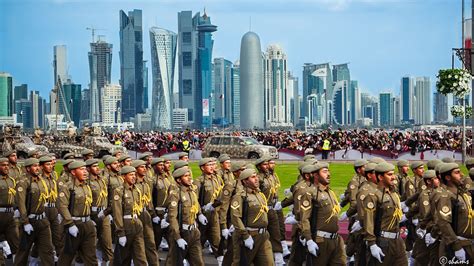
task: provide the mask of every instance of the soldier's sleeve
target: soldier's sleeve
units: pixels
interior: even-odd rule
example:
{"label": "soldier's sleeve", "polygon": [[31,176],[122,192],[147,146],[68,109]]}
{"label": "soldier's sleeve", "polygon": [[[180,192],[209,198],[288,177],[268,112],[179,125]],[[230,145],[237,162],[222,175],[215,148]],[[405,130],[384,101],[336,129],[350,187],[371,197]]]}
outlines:
{"label": "soldier's sleeve", "polygon": [[352,180],[351,180],[348,185],[345,191],[344,192],[344,197],[342,201],[340,202],[340,206],[343,207],[344,207],[348,204],[349,204],[351,199],[350,192],[350,186],[352,182]]}
{"label": "soldier's sleeve", "polygon": [[[443,193],[439,198],[436,204],[436,211],[437,221],[437,225],[440,231],[440,236],[441,234],[442,239],[446,246],[453,245],[453,250],[459,250],[461,247],[458,242],[456,234],[451,226],[452,220],[453,219],[452,214],[451,198],[447,193]],[[458,217],[454,217],[455,219]]]}
{"label": "soldier's sleeve", "polygon": [[16,198],[16,204],[18,209],[20,213],[20,220],[21,224],[28,224],[29,222],[28,217],[28,213],[26,200],[27,196],[28,182],[26,178],[23,178],[22,180],[17,183],[16,191],[17,189]]}
{"label": "soldier's sleeve", "polygon": [[356,214],[357,212],[357,198],[358,188],[357,183],[356,185],[354,181],[351,181],[349,185],[349,198],[350,206],[346,212],[347,216],[350,217]]}
{"label": "soldier's sleeve", "polygon": [[419,199],[418,206],[423,210],[419,213],[423,213],[424,215],[423,217],[419,217],[419,225],[421,229],[430,229],[432,228],[428,228],[429,223],[432,221],[431,209],[430,208],[429,197],[424,197]]}
{"label": "soldier's sleeve", "polygon": [[302,195],[300,201],[300,213],[301,229],[303,237],[307,240],[308,240],[312,239],[310,222],[312,209],[312,194],[308,192],[307,192],[303,194]]}
{"label": "soldier's sleeve", "polygon": [[239,237],[245,240],[249,237],[249,235],[246,229],[242,220],[242,214],[243,200],[242,195],[238,193],[232,197],[231,204],[231,220],[233,225],[235,229],[235,233],[237,233]]}
{"label": "soldier's sleeve", "polygon": [[375,214],[377,206],[377,199],[375,194],[371,193],[369,193],[364,199],[362,202],[364,215],[363,216],[363,222],[364,226],[363,228],[365,235],[364,239],[367,241],[367,245],[370,247],[371,245],[375,244],[376,240],[375,231],[374,233]]}
{"label": "soldier's sleeve", "polygon": [[177,191],[173,191],[173,192],[169,194],[169,195],[168,218],[167,218],[170,224],[169,229],[170,238],[175,241],[181,238],[179,229],[180,227],[178,220],[178,212],[179,196]]}
{"label": "soldier's sleeve", "polygon": [[114,190],[113,195],[112,206],[112,211],[113,219],[116,229],[116,233],[118,237],[126,236],[125,235],[123,217],[122,204],[123,188],[119,187]]}
{"label": "soldier's sleeve", "polygon": [[409,206],[416,202],[418,199],[420,195],[420,192],[417,192],[415,193],[405,200],[405,204],[408,206]]}
{"label": "soldier's sleeve", "polygon": [[407,181],[405,183],[405,192],[403,196],[402,194],[402,201],[405,201],[411,197],[415,192],[414,190],[415,190],[414,186],[411,181],[407,179]]}
{"label": "soldier's sleeve", "polygon": [[69,188],[67,184],[66,184],[59,187],[59,194],[57,200],[58,209],[59,215],[60,213],[63,218],[63,225],[66,226],[72,225],[73,222],[71,213],[70,213],[69,209],[70,193]]}
{"label": "soldier's sleeve", "polygon": [[416,204],[412,205],[409,209],[409,210],[406,214],[406,218],[409,219],[413,218],[414,217],[418,214],[420,213],[419,206],[419,204]]}
{"label": "soldier's sleeve", "polygon": [[220,224],[220,226],[221,230],[227,228],[227,214],[229,210],[229,207],[231,203],[232,193],[234,187],[232,182],[227,182],[224,186],[223,190],[220,196],[221,205],[219,209],[218,208],[218,213]]}
{"label": "soldier's sleeve", "polygon": [[293,194],[291,195],[290,196],[286,198],[281,201],[282,207],[283,208],[287,207],[293,204],[294,204]]}

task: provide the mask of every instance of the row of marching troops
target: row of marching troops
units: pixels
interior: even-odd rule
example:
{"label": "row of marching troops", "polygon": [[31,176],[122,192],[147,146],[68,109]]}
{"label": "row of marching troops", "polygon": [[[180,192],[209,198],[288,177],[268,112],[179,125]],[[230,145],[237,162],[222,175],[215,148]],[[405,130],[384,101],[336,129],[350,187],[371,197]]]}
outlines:
{"label": "row of marching troops", "polygon": [[[204,265],[202,248],[207,245],[216,258],[219,265],[283,265],[288,255],[290,265],[343,265],[350,262],[359,265],[385,265],[394,264],[436,265],[448,263],[474,263],[474,215],[472,199],[472,178],[462,175],[459,165],[448,159],[428,161],[427,167],[421,162],[397,161],[398,175],[395,174],[395,166],[379,158],[354,161],[355,173],[344,194],[338,197],[330,187],[331,176],[329,164],[317,161],[313,156],[306,156],[298,168],[299,176],[293,185],[284,191],[286,198],[279,202],[280,181],[275,172],[275,159],[263,157],[251,164],[232,162],[230,156],[222,155],[217,159],[204,158],[198,162],[202,175],[193,179],[186,152],[182,154],[172,168],[169,158],[153,158],[151,154],[145,153],[135,160],[117,150],[113,155],[102,158],[105,168],[99,168],[99,160],[93,158],[93,151],[84,151],[83,160],[74,160],[72,154],[66,154],[62,160],[63,170],[58,176],[54,170],[56,159],[53,155],[39,157],[34,151],[20,167],[14,151],[7,151],[0,160],[0,246],[3,251],[2,263],[13,261],[17,265],[25,265],[34,261],[41,261],[41,265],[70,265],[75,262],[91,265],[105,264],[124,265],[158,265],[160,261],[158,251],[163,242],[170,244],[165,265]],[[348,219],[350,232],[345,243],[339,232],[339,221]],[[285,240],[285,224],[292,224],[292,244],[290,253]],[[470,159],[465,162],[470,174],[474,176],[474,160]],[[283,207],[291,209],[285,218],[282,211]],[[347,205],[349,210],[340,214],[341,208]]]}

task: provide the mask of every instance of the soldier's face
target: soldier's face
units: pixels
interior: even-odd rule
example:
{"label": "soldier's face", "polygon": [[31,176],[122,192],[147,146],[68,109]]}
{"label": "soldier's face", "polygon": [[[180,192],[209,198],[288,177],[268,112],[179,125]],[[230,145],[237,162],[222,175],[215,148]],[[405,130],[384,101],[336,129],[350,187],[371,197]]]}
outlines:
{"label": "soldier's face", "polygon": [[17,155],[16,153],[12,153],[9,157],[8,155],[8,159],[10,163],[15,164],[17,163]]}
{"label": "soldier's face", "polygon": [[247,178],[248,179],[243,180],[245,185],[250,188],[253,189],[255,189],[259,187],[259,179],[257,175],[255,174],[254,174]]}
{"label": "soldier's face", "polygon": [[93,159],[93,155],[87,155],[85,156],[84,157],[84,161],[88,160],[89,159]]}
{"label": "soldier's face", "polygon": [[326,186],[330,184],[330,172],[328,168],[321,168],[316,174],[317,178],[318,176],[318,181],[321,185],[325,185]]}
{"label": "soldier's face", "polygon": [[438,188],[440,185],[440,179],[439,181],[438,177],[434,177],[436,178],[432,178],[431,180],[433,188]]}
{"label": "soldier's face", "polygon": [[217,166],[216,162],[211,162],[212,167],[213,171],[214,173],[217,168]]}
{"label": "soldier's face", "polygon": [[88,172],[86,167],[84,166],[82,167],[81,167],[71,170],[71,173],[78,181],[83,182],[88,178]]}
{"label": "soldier's face", "polygon": [[183,156],[178,159],[188,162],[186,161],[189,161],[189,157],[186,155],[187,156]]}
{"label": "soldier's face", "polygon": [[395,171],[388,171],[390,172],[385,172],[384,174],[380,176],[380,181],[384,187],[388,187],[389,188],[394,186],[395,177],[394,172]]}
{"label": "soldier's face", "polygon": [[268,162],[264,162],[259,165],[259,166],[261,170],[261,171],[266,172],[268,171],[269,167],[269,166]]}
{"label": "soldier's face", "polygon": [[118,161],[116,161],[114,162],[109,165],[111,170],[116,173],[119,171],[120,167],[120,165]]}
{"label": "soldier's face", "polygon": [[146,161],[148,165],[150,165],[153,158],[152,156],[148,156],[145,158],[145,162]]}
{"label": "soldier's face", "polygon": [[38,164],[34,164],[32,165],[28,167],[27,166],[27,170],[31,175],[35,176],[39,176],[40,172],[40,165]]}
{"label": "soldier's face", "polygon": [[188,172],[182,176],[178,179],[177,178],[177,182],[183,185],[188,187],[192,185],[192,180],[191,176],[189,172]]}
{"label": "soldier's face", "polygon": [[146,166],[144,165],[140,165],[142,166],[138,166],[136,169],[138,176],[145,176],[147,171]]}
{"label": "soldier's face", "polygon": [[413,170],[414,174],[419,175],[417,176],[422,176],[424,172],[424,168],[425,167],[421,166],[419,167],[415,169],[414,168],[414,172]]}
{"label": "soldier's face", "polygon": [[208,163],[202,166],[201,167],[202,172],[205,174],[212,174],[214,171],[214,167],[212,163]]}
{"label": "soldier's face", "polygon": [[231,162],[228,160],[226,161],[225,161],[220,165],[222,165],[222,169],[226,170],[230,170],[231,166]]}
{"label": "soldier's face", "polygon": [[115,156],[117,159],[121,157],[123,154],[122,152],[117,152],[117,154]]}
{"label": "soldier's face", "polygon": [[165,161],[164,164],[164,171],[169,172],[171,167],[171,161]]}
{"label": "soldier's face", "polygon": [[360,175],[364,175],[365,173],[365,166],[362,166],[358,168],[357,171]]}
{"label": "soldier's face", "polygon": [[403,166],[402,168],[401,166],[401,171],[403,174],[407,174],[409,170],[409,166]]}
{"label": "soldier's face", "polygon": [[7,162],[2,162],[4,163],[0,163],[0,175],[4,176],[8,174],[9,170],[9,163]]}
{"label": "soldier's face", "polygon": [[100,169],[98,164],[93,164],[89,169],[89,170],[91,174],[96,176],[100,174]]}
{"label": "soldier's face", "polygon": [[34,158],[38,159],[39,157],[39,153],[35,153],[33,154],[32,154],[31,158]]}
{"label": "soldier's face", "polygon": [[276,164],[275,161],[269,161],[268,166],[270,170],[273,170],[274,169]]}
{"label": "soldier's face", "polygon": [[374,183],[377,183],[377,180],[375,172],[372,171],[372,172],[367,173],[367,179]]}
{"label": "soldier's face", "polygon": [[132,160],[131,158],[128,158],[123,161],[123,166],[131,166]]}
{"label": "soldier's face", "polygon": [[54,166],[52,162],[46,162],[42,164],[42,171],[47,174],[51,174],[53,170]]}
{"label": "soldier's face", "polygon": [[163,173],[164,171],[164,163],[162,162],[158,163],[155,165],[155,168],[159,174]]}
{"label": "soldier's face", "polygon": [[457,186],[463,185],[462,184],[463,174],[459,168],[455,168],[457,169],[452,170],[450,175],[448,177],[447,175],[448,182],[449,180]]}
{"label": "soldier's face", "polygon": [[124,175],[124,179],[129,185],[133,185],[135,183],[136,175],[135,177],[135,172],[132,172]]}

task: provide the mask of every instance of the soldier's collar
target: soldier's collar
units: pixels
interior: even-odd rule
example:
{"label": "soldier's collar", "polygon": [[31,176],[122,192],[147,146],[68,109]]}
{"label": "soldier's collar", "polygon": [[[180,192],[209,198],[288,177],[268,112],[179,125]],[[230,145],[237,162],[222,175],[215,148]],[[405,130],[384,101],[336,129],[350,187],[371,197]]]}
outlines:
{"label": "soldier's collar", "polygon": [[51,174],[48,176],[46,174],[42,173],[41,176],[45,179],[53,179],[53,173],[49,173]]}
{"label": "soldier's collar", "polygon": [[246,192],[255,194],[261,191],[260,190],[259,188],[254,189],[249,187],[245,187],[246,191]]}
{"label": "soldier's collar", "polygon": [[74,184],[77,186],[82,186],[86,184],[86,182],[85,181],[81,182],[75,178],[74,179]]}
{"label": "soldier's collar", "polygon": [[127,184],[129,183],[125,181],[124,183],[124,187],[127,189],[132,190],[133,189],[135,185],[133,184]]}
{"label": "soldier's collar", "polygon": [[3,180],[8,179],[8,174],[6,175],[0,175],[1,179],[5,179]]}
{"label": "soldier's collar", "polygon": [[100,178],[99,175],[94,175],[90,174],[89,177],[91,180],[98,180]]}

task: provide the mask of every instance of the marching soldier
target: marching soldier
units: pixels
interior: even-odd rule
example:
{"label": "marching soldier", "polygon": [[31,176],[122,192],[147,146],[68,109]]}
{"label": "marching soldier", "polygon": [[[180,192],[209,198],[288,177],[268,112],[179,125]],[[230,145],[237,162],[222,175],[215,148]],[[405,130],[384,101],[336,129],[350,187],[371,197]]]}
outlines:
{"label": "marching soldier", "polygon": [[0,246],[3,250],[3,254],[0,254],[0,263],[3,265],[2,259],[16,253],[18,249],[19,241],[18,227],[15,221],[15,213],[19,213],[16,210],[16,181],[13,177],[9,175],[9,159],[5,158],[0,158],[0,207],[0,231]]}
{"label": "marching soldier", "polygon": [[409,162],[406,160],[400,160],[397,162],[398,174],[396,179],[397,183],[396,191],[402,196],[405,194],[405,184],[407,180],[408,176],[409,166]]}
{"label": "marching soldier", "polygon": [[474,246],[472,242],[474,238],[474,225],[473,220],[474,214],[472,202],[472,198],[465,189],[462,182],[462,173],[459,167],[456,163],[446,163],[439,167],[442,181],[446,187],[442,192],[435,204],[435,209],[434,218],[439,230],[442,240],[439,253],[451,260],[455,258],[465,264],[468,257],[470,260],[469,262],[471,266],[474,256]]}
{"label": "marching soldier", "polygon": [[48,199],[48,188],[45,180],[41,178],[39,160],[35,158],[30,158],[25,161],[24,166],[26,170],[25,176],[21,178],[17,185],[17,202],[20,215],[20,222],[21,226],[19,250],[15,259],[15,265],[27,265],[29,253],[33,243],[38,247],[38,253],[43,265],[54,265],[53,246],[50,225],[45,213],[45,204]]}
{"label": "marching soldier", "polygon": [[62,253],[58,261],[58,265],[70,265],[77,254],[79,254],[85,265],[97,265],[96,248],[96,240],[97,238],[95,224],[90,217],[93,198],[91,189],[87,182],[88,174],[85,163],[81,161],[74,161],[68,166],[74,179],[59,188],[59,197],[58,201],[60,213],[63,218],[63,223],[66,233],[66,242]]}
{"label": "marching soldier", "polygon": [[74,160],[75,158],[75,154],[73,153],[67,153],[63,156],[63,160],[70,160],[68,159]]}
{"label": "marching soldier", "polygon": [[402,217],[402,213],[399,196],[394,190],[394,182],[395,178],[393,165],[388,163],[383,162],[378,164],[375,168],[376,175],[378,180],[378,186],[375,193],[369,192],[362,202],[364,209],[363,220],[364,238],[371,255],[368,262],[369,264],[384,265],[408,265],[404,243],[400,236],[400,232],[399,223]]}
{"label": "marching soldier", "polygon": [[150,152],[145,152],[138,157],[138,160],[142,160],[146,162],[146,168],[147,170],[146,179],[150,186],[152,186],[154,183],[155,182],[154,177],[154,173],[153,168],[151,164],[153,159],[152,155],[154,155]]}
{"label": "marching soldier", "polygon": [[118,150],[113,151],[112,156],[117,158],[118,160],[123,154],[123,153],[120,149],[116,149]]}
{"label": "marching soldier", "polygon": [[95,154],[94,155],[94,151],[90,149],[83,150],[81,154],[83,158],[83,161],[86,161],[90,159],[93,159]]}
{"label": "marching soldier", "polygon": [[123,186],[118,187],[114,190],[112,207],[115,226],[115,232],[118,238],[118,243],[116,243],[114,253],[114,265],[130,265],[133,258],[134,265],[147,265],[144,240],[143,235],[143,225],[139,217],[143,209],[141,202],[141,192],[135,185],[136,178],[135,175],[136,171],[134,167],[130,166],[124,166],[120,172],[124,180]]}
{"label": "marching soldier", "polygon": [[300,208],[301,218],[302,235],[304,238],[308,253],[306,261],[306,265],[346,265],[346,256],[344,250],[344,242],[341,236],[337,233],[339,228],[338,223],[338,215],[340,211],[340,206],[336,194],[329,188],[330,180],[329,164],[325,163],[319,163],[314,166],[314,186],[302,196]]}
{"label": "marching soldier", "polygon": [[[234,257],[232,265],[241,265],[241,263],[247,265],[255,264],[256,265],[274,265],[271,246],[267,229],[269,221],[267,216],[268,208],[266,198],[259,188],[259,179],[254,169],[246,169],[240,173],[239,179],[244,187],[236,193],[232,199],[231,208],[231,218],[235,231],[232,236],[234,249]],[[246,262],[241,262],[241,260],[246,260]]]}
{"label": "marching soldier", "polygon": [[178,159],[183,161],[187,161],[185,162],[189,161],[189,154],[186,152],[182,152],[178,154]]}
{"label": "marching soldier", "polygon": [[67,159],[63,161],[63,169],[58,180],[64,184],[70,181],[73,179],[68,166],[69,166],[70,162],[71,163],[75,161],[72,159]]}
{"label": "marching soldier", "polygon": [[163,166],[163,173],[168,179],[172,184],[176,184],[171,172],[171,159],[165,156],[162,157],[164,161]]}
{"label": "marching soldier", "polygon": [[9,176],[16,180],[14,181],[19,181],[19,178],[24,175],[23,170],[18,164],[16,151],[14,150],[10,150],[3,155],[7,158],[8,158],[9,168]]}
{"label": "marching soldier", "polygon": [[142,160],[136,160],[132,162],[132,166],[136,169],[136,178],[135,185],[140,192],[141,200],[141,205],[144,207],[139,217],[143,225],[143,235],[145,246],[146,260],[147,258],[148,265],[158,265],[158,261],[159,261],[157,248],[155,242],[153,227],[152,222],[152,218],[156,217],[155,211],[152,202],[152,193],[150,185],[147,183],[146,178],[147,170],[146,166],[146,162]]}
{"label": "marching soldier", "polygon": [[168,218],[170,224],[169,229],[170,239],[170,243],[177,243],[171,246],[166,261],[166,265],[180,265],[185,258],[191,265],[203,266],[204,264],[200,239],[201,239],[200,232],[196,223],[196,218],[200,224],[206,225],[208,221],[206,217],[201,213],[197,195],[195,191],[190,174],[190,169],[186,166],[173,171],[173,176],[176,180],[177,186],[170,194],[170,200]]}
{"label": "marching soldier", "polygon": [[234,179],[232,172],[230,171],[231,167],[231,163],[230,158],[228,155],[224,154],[220,156],[219,155],[220,169],[216,171],[218,172],[216,173],[226,184],[229,180],[233,181]]}
{"label": "marching soldier", "polygon": [[96,224],[97,232],[97,254],[98,262],[109,262],[113,259],[112,241],[111,220],[109,215],[112,209],[108,209],[108,180],[100,174],[99,161],[96,159],[90,159],[85,162],[89,176],[88,183],[92,192],[92,196],[91,217]]}
{"label": "marching soldier", "polygon": [[118,160],[118,161],[121,165],[121,167],[127,166],[131,166],[132,160],[132,159],[129,155],[125,154],[126,155],[122,155]]}

